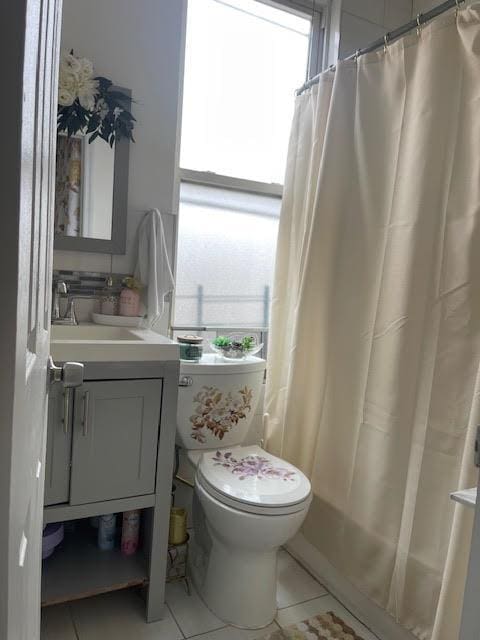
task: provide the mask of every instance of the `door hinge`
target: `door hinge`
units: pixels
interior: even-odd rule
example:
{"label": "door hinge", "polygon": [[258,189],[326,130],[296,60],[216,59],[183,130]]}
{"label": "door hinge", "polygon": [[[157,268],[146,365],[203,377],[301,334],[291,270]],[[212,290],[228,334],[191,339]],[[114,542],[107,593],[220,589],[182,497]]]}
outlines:
{"label": "door hinge", "polygon": [[480,426],[478,426],[477,429],[476,437],[475,442],[475,449],[474,462],[476,466],[480,468]]}

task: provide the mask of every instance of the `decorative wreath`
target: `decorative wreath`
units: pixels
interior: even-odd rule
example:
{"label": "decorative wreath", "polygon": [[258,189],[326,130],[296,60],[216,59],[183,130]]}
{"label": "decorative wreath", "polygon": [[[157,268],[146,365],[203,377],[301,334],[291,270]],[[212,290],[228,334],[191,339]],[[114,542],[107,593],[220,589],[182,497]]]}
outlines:
{"label": "decorative wreath", "polygon": [[116,140],[126,138],[134,142],[133,133],[135,119],[127,107],[130,101],[130,97],[120,91],[112,89],[113,83],[107,78],[98,76],[94,78],[94,70],[92,62],[86,58],[80,58],[74,55],[73,50],[61,54],[59,73],[58,106],[58,114],[57,127],[58,132],[66,132],[68,138],[78,133],[91,134],[88,139],[89,144],[98,137],[102,139],[112,147]]}

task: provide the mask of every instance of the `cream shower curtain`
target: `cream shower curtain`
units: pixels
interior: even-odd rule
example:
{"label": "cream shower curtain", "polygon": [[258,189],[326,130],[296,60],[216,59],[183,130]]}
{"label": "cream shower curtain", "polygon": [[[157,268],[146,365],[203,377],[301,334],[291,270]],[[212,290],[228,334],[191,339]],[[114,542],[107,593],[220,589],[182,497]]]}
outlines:
{"label": "cream shower curtain", "polygon": [[297,99],[289,152],[276,267],[267,386],[267,447],[302,468],[312,481],[314,500],[303,530],[306,537],[353,583],[420,639],[456,640],[472,521],[467,509],[453,506],[448,492],[477,483],[472,461],[474,425],[480,421],[480,15],[479,6],[443,16],[384,50],[338,64],[335,72],[327,71],[316,86]]}

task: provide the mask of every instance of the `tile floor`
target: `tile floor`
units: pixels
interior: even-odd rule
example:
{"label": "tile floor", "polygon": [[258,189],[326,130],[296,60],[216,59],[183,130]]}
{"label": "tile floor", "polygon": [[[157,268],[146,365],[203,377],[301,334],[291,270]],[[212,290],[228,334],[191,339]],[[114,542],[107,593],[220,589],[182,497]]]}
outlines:
{"label": "tile floor", "polygon": [[246,631],[227,626],[207,608],[193,588],[189,597],[182,582],[172,583],[167,586],[167,616],[157,623],[146,624],[144,620],[144,604],[136,590],[125,590],[67,604],[45,608],[42,613],[41,640],[155,640],[181,640],[195,636],[196,640],[255,640],[282,626],[287,626],[317,614],[333,610],[365,640],[378,640],[376,636],[355,618],[284,550],[279,553],[277,595],[279,610],[275,621],[266,629]]}

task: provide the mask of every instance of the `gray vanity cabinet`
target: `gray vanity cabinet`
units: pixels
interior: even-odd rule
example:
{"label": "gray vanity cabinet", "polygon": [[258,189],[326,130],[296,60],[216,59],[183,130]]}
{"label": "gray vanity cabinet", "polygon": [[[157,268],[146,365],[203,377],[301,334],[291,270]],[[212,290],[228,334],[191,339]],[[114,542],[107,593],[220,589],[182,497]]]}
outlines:
{"label": "gray vanity cabinet", "polygon": [[48,409],[48,423],[46,457],[45,490],[44,504],[50,505],[68,502],[69,497],[70,479],[71,444],[72,439],[71,418],[73,389],[64,389],[61,384],[54,384],[50,387]]}
{"label": "gray vanity cabinet", "polygon": [[70,505],[83,504],[154,493],[162,388],[162,381],[158,379],[138,379],[132,380],[97,381],[87,382],[75,390],[75,406],[74,410]]}
{"label": "gray vanity cabinet", "polygon": [[[146,620],[151,622],[161,619],[166,611],[164,601],[168,551],[168,538],[177,408],[179,361],[175,359],[162,361],[118,361],[108,362],[84,361],[84,382],[64,397],[62,385],[56,382],[50,387],[45,484],[44,524],[73,521],[81,521],[65,537],[62,547],[42,564],[42,606],[57,604],[133,586],[143,587],[146,598]],[[125,557],[117,547],[111,552],[100,551],[93,542],[96,533],[84,521],[89,518],[111,513],[120,513],[137,509],[142,510],[142,545],[136,554]],[[56,364],[63,361],[57,355]]]}

